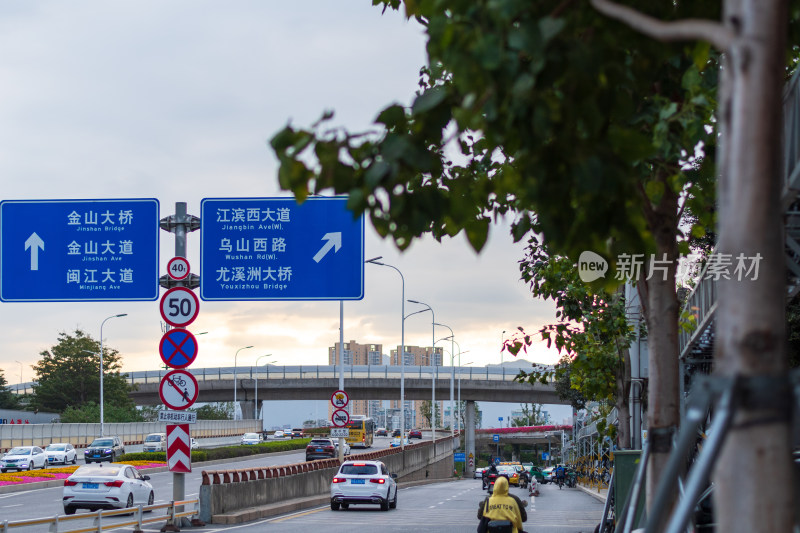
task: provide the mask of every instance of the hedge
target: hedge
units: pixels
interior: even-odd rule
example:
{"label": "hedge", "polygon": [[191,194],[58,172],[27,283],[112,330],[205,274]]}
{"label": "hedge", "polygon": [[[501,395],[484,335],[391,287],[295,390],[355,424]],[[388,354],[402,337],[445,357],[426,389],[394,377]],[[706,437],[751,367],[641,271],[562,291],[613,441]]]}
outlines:
{"label": "hedge", "polygon": [[[192,450],[191,455],[192,462],[198,462],[240,457],[268,453],[304,449],[311,438],[266,442],[254,445],[237,445],[214,448],[203,450]],[[130,453],[121,455],[116,461],[120,462],[139,460],[139,461],[152,460],[166,461],[166,452],[142,452],[138,453]]]}

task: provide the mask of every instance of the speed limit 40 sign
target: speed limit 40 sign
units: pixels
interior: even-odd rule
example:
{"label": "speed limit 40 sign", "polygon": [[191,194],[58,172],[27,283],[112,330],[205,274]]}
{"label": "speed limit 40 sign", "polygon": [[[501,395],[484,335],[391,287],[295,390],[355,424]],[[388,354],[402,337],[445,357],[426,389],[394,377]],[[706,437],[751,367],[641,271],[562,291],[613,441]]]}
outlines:
{"label": "speed limit 40 sign", "polygon": [[163,320],[174,327],[185,327],[192,323],[197,317],[199,310],[199,300],[192,290],[184,287],[174,287],[166,292],[163,296],[160,303],[160,310]]}

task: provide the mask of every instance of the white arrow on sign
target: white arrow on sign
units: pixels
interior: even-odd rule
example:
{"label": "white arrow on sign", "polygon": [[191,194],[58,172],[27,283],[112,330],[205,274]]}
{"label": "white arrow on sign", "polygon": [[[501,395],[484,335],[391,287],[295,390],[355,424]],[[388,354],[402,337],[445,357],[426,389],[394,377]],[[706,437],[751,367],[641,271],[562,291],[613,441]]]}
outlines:
{"label": "white arrow on sign", "polygon": [[191,472],[191,452],[189,427],[188,424],[180,424],[176,425],[167,425],[167,455],[168,469],[172,472],[187,473]]}
{"label": "white arrow on sign", "polygon": [[318,264],[331,248],[334,248],[334,253],[338,252],[342,245],[342,233],[340,232],[326,233],[322,239],[327,241],[312,259]]}
{"label": "white arrow on sign", "polygon": [[25,250],[31,249],[30,270],[38,270],[38,255],[39,249],[44,250],[44,241],[34,232],[25,242]]}

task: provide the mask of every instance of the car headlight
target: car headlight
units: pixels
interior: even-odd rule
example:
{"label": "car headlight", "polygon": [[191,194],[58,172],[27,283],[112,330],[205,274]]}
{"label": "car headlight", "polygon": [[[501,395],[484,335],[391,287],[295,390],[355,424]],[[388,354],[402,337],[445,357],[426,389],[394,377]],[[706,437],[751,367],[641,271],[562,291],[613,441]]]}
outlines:
{"label": "car headlight", "polygon": [[104,449],[103,452],[106,453],[111,453],[112,451],[113,450],[106,448],[108,449]]}

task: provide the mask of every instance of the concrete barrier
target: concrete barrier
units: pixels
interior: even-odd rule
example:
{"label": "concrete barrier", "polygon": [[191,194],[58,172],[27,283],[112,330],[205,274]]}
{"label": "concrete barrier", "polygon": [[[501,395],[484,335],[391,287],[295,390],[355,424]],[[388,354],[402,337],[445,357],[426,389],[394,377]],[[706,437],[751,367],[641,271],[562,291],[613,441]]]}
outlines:
{"label": "concrete barrier", "polygon": [[[320,498],[329,494],[331,481],[339,467],[338,459],[328,459],[292,465],[244,469],[236,471],[202,471],[203,480],[200,490],[200,519],[208,523],[233,523],[232,514],[246,515],[248,520],[258,518],[257,513],[247,511],[286,501]],[[452,437],[437,439],[435,445],[429,441],[406,446],[404,453],[398,448],[355,454],[348,460],[381,460],[386,466],[390,473],[397,473],[399,482],[450,478],[453,471],[453,451],[458,441]]]}

